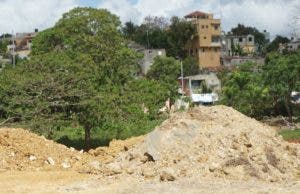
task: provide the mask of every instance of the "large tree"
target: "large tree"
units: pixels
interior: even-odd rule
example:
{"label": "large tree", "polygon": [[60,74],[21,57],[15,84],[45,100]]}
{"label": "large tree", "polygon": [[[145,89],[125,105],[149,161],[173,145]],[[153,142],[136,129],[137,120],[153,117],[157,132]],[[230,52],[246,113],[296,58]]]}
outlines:
{"label": "large tree", "polygon": [[263,67],[263,76],[265,84],[269,86],[271,95],[273,100],[273,104],[275,105],[281,102],[283,102],[290,121],[290,122],[294,121],[292,119],[293,113],[291,103],[291,92],[300,90],[300,50],[299,52],[287,54],[285,55],[277,53],[270,53],[266,59],[266,63]]}
{"label": "large tree", "polygon": [[92,132],[107,133],[109,139],[116,138],[125,138],[131,135],[140,135],[147,132],[161,120],[157,117],[157,113],[168,96],[168,88],[156,81],[148,80],[135,80],[133,76],[137,69],[140,54],[126,47],[127,43],[120,31],[120,21],[116,16],[105,10],[89,8],[75,8],[64,15],[53,27],[42,32],[34,39],[32,56],[29,60],[19,64],[14,68],[6,68],[0,75],[0,98],[1,102],[0,113],[1,124],[8,124],[21,125],[51,137],[55,132],[67,127],[84,128],[86,149],[89,148]]}
{"label": "large tree", "polygon": [[188,55],[185,49],[186,42],[192,38],[192,37],[196,36],[196,27],[191,23],[177,17],[172,17],[169,24],[164,17],[156,17],[148,16],[140,26],[138,26],[130,22],[125,23],[125,25],[122,29],[124,36],[142,45],[147,48],[152,49],[161,48],[165,48],[167,52],[167,56],[174,57],[179,57],[184,58]]}

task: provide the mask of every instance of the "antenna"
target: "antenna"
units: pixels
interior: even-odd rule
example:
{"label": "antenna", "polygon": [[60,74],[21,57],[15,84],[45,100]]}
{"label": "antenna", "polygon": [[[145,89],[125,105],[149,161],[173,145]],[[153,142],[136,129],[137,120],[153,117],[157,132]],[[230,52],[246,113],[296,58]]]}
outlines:
{"label": "antenna", "polygon": [[222,0],[219,0],[219,6],[220,16],[221,24],[220,29],[221,27],[221,33],[222,31],[222,19],[223,15],[222,10]]}

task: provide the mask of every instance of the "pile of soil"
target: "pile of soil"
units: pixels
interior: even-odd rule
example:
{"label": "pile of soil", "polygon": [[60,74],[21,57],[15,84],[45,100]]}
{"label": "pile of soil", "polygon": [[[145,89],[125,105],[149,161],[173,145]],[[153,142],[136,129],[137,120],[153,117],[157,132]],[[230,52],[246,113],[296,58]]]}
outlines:
{"label": "pile of soil", "polygon": [[299,145],[286,142],[276,133],[275,129],[248,117],[231,108],[223,106],[215,106],[211,107],[203,107],[195,108],[187,112],[176,113],[173,115],[160,126],[146,136],[144,141],[137,144],[127,151],[123,151],[113,162],[106,166],[117,174],[129,174],[138,178],[165,181],[171,181],[185,177],[205,177],[212,178],[216,177],[243,180],[256,179],[269,181],[294,180],[300,180],[300,149]]}
{"label": "pile of soil", "polygon": [[291,180],[300,180],[300,145],[286,142],[278,135],[274,128],[250,118],[229,107],[221,106],[212,107],[200,107],[184,112],[175,113],[161,125],[148,135],[129,139],[124,141],[116,140],[112,141],[108,147],[101,147],[86,153],[56,143],[41,136],[36,135],[26,130],[5,128],[0,130],[0,171],[17,170],[43,171],[48,170],[73,170],[83,173],[97,173],[105,180],[112,180],[122,178],[135,178],[139,180],[172,181],[183,178],[221,178],[243,180],[251,179],[272,181]]}
{"label": "pile of soil", "polygon": [[127,151],[132,148],[133,148],[133,146],[143,141],[145,137],[144,136],[140,136],[138,137],[134,137],[124,140],[115,140],[115,139],[110,142],[108,147],[99,147],[95,149],[90,150],[88,153],[95,157],[103,163],[107,163],[106,164],[111,162],[123,151]]}
{"label": "pile of soil", "polygon": [[0,131],[0,170],[30,170],[37,171],[42,170],[67,169],[80,170],[84,171],[90,162],[93,162],[94,159],[89,155],[85,153],[78,151],[73,148],[69,148],[63,145],[56,143],[41,136],[32,133],[27,130],[22,129],[2,128]]}

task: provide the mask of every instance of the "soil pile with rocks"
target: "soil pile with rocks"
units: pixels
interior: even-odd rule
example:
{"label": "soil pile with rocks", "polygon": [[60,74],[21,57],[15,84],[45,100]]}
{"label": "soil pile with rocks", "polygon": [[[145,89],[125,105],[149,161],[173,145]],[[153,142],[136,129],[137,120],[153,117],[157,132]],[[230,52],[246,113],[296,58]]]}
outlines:
{"label": "soil pile with rocks", "polygon": [[95,149],[90,150],[88,153],[93,156],[95,157],[103,163],[106,164],[112,162],[119,154],[120,153],[124,151],[127,151],[132,148],[137,144],[143,141],[144,140],[144,136],[140,136],[138,137],[134,137],[124,140],[112,140],[107,147],[99,147]]}
{"label": "soil pile with rocks", "polygon": [[66,169],[71,169],[81,171],[89,171],[88,167],[96,166],[97,165],[94,158],[87,154],[82,151],[78,151],[73,148],[69,148],[63,145],[56,143],[41,136],[32,133],[26,130],[22,129],[2,128],[0,131],[0,170],[31,170],[36,171],[43,170]]}
{"label": "soil pile with rocks", "polygon": [[268,126],[246,116],[231,108],[223,106],[215,106],[211,107],[203,107],[195,108],[187,112],[177,113],[173,115],[160,126],[146,136],[144,140],[137,144],[127,151],[123,151],[113,162],[106,166],[116,174],[129,175],[144,179],[150,179],[164,181],[171,181],[185,177],[191,177],[226,178],[242,180],[256,179],[269,181],[294,180],[300,180],[300,149],[299,145],[289,143],[284,141],[281,136],[278,136],[274,128]]}

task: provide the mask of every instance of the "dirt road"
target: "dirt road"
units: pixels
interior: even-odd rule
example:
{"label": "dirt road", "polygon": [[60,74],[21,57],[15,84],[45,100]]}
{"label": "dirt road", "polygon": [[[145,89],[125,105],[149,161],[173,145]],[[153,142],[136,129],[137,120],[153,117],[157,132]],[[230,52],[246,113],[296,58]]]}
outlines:
{"label": "dirt road", "polygon": [[247,182],[240,181],[218,180],[185,179],[182,179],[178,181],[161,183],[157,181],[147,181],[140,182],[139,180],[131,179],[122,180],[107,182],[103,182],[100,177],[80,174],[76,172],[59,171],[53,172],[11,172],[4,172],[0,174],[0,193],[6,194],[11,193],[57,193],[137,193],[185,193],[271,193],[295,193],[295,194],[300,192],[300,182],[269,183],[253,181]]}

